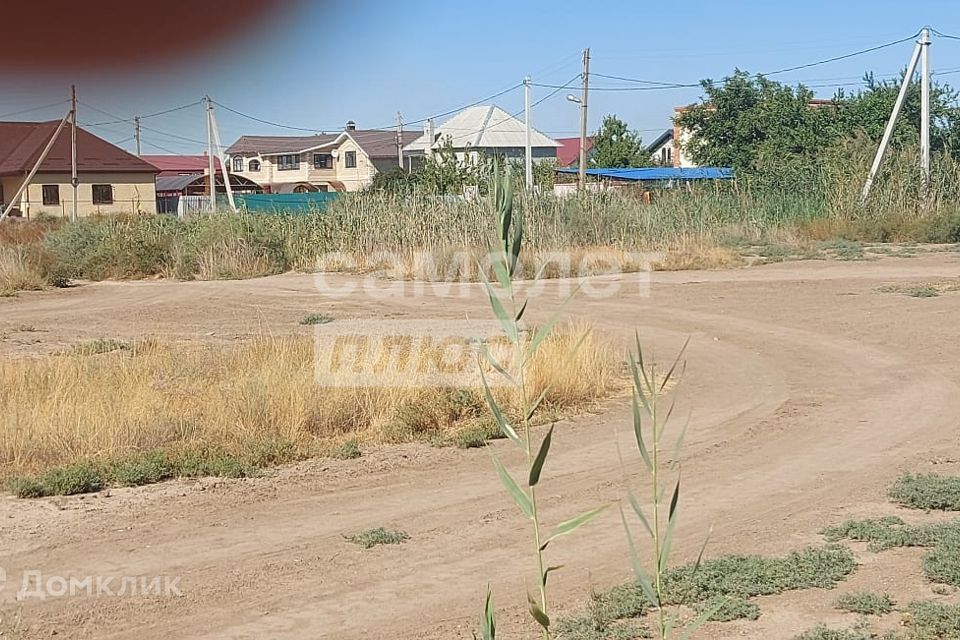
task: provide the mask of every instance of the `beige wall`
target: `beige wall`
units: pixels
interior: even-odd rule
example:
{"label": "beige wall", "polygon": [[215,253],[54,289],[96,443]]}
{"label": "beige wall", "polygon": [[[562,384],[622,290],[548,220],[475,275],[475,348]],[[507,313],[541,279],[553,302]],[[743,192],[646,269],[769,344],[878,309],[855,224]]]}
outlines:
{"label": "beige wall", "polygon": [[[156,213],[155,177],[151,174],[141,173],[106,173],[88,174],[80,173],[78,189],[78,215],[83,216],[98,214],[138,213]],[[71,215],[73,192],[70,174],[48,174],[38,173],[22,195],[19,207],[25,216],[33,216],[41,212],[51,215]],[[110,184],[113,188],[113,204],[93,204],[93,184]],[[2,179],[4,197],[11,200],[22,183],[23,177],[6,177]],[[42,195],[43,185],[57,185],[59,189],[59,205],[44,205]]]}
{"label": "beige wall", "polygon": [[[361,148],[352,139],[348,138],[336,147],[327,147],[300,153],[300,167],[296,170],[279,170],[274,163],[277,155],[244,155],[244,171],[233,171],[232,157],[230,168],[232,172],[252,180],[263,186],[274,184],[307,182],[318,186],[326,185],[333,189],[330,183],[334,181],[342,183],[347,192],[363,189],[369,185],[377,171],[373,163]],[[315,169],[313,165],[313,153],[335,154],[332,169]],[[346,167],[346,152],[356,152],[356,167],[350,168]],[[249,171],[249,163],[253,158],[261,162],[260,171],[255,172]]]}

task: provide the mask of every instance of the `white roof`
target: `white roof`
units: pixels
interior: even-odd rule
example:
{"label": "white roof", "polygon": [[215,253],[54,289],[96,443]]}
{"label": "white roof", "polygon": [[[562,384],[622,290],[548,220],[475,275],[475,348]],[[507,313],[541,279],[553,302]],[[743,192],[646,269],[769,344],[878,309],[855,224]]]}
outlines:
{"label": "white roof", "polygon": [[[452,141],[452,145],[455,149],[472,148],[521,148],[525,146],[525,126],[522,121],[510,115],[495,105],[469,107],[438,127],[434,131],[436,139],[431,146],[435,149],[440,149],[448,138]],[[537,148],[558,148],[560,144],[533,128],[531,134],[531,146]],[[428,142],[425,134],[405,147],[405,151],[422,152],[426,149]]]}

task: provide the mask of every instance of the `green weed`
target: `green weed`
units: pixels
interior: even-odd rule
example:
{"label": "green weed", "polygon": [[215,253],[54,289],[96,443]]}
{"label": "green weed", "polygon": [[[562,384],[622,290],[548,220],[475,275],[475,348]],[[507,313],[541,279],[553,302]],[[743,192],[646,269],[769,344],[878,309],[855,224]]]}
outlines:
{"label": "green weed", "polygon": [[835,607],[848,612],[866,615],[881,615],[889,613],[893,610],[894,604],[889,595],[869,592],[857,592],[842,595],[835,601]]}
{"label": "green weed", "polygon": [[916,509],[933,510],[960,511],[960,477],[953,477],[934,474],[906,474],[898,479],[889,490],[889,497],[898,504]]}
{"label": "green weed", "polygon": [[333,322],[334,318],[330,316],[320,313],[310,313],[305,316],[300,322],[301,325],[321,325]]}
{"label": "green weed", "polygon": [[382,527],[378,527],[362,531],[346,538],[349,541],[360,546],[366,550],[379,545],[396,545],[407,541],[411,538],[407,533],[397,530],[389,530]]}
{"label": "green weed", "polygon": [[362,456],[362,452],[358,442],[354,439],[350,439],[333,449],[330,453],[330,457],[341,460],[355,459]]}

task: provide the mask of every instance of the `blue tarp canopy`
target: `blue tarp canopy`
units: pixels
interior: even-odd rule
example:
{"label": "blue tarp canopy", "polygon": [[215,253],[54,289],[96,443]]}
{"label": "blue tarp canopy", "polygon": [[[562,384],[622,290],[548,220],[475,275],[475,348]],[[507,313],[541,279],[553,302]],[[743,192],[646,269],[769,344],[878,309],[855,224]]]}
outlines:
{"label": "blue tarp canopy", "polygon": [[[586,175],[605,178],[634,181],[671,181],[732,179],[734,177],[732,168],[719,167],[676,168],[670,167],[651,167],[649,168],[603,168],[586,170]],[[559,172],[576,174],[578,169],[558,169]]]}

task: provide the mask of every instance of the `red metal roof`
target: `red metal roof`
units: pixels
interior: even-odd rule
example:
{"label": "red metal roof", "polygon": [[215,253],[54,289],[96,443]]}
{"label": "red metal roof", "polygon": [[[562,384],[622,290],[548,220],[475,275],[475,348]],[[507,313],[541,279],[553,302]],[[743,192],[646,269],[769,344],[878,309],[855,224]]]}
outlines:
{"label": "red metal roof", "polygon": [[[168,176],[204,173],[209,169],[208,155],[141,155],[141,159],[151,164],[159,170],[161,176]],[[215,171],[219,173],[222,169],[220,159],[215,157]]]}
{"label": "red metal roof", "polygon": [[[0,122],[0,175],[15,175],[28,173],[37,161],[43,149],[55,132],[60,121],[42,122]],[[157,168],[113,144],[78,127],[77,132],[77,160],[78,170],[85,173],[96,172],[147,173],[156,174]],[[64,127],[39,171],[47,173],[69,173],[71,169],[71,134],[69,124]]]}
{"label": "red metal roof", "polygon": [[[579,148],[580,140],[578,136],[571,138],[557,138],[556,141],[560,146],[556,152],[557,165],[561,167],[567,167],[579,161]],[[586,137],[586,149],[588,153],[593,148],[593,137]]]}

